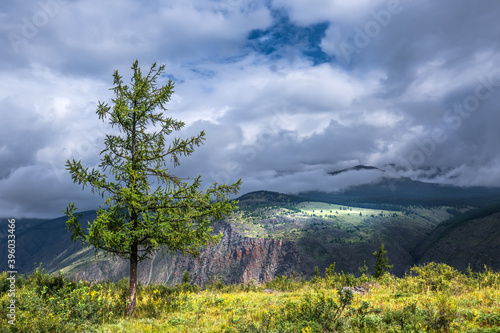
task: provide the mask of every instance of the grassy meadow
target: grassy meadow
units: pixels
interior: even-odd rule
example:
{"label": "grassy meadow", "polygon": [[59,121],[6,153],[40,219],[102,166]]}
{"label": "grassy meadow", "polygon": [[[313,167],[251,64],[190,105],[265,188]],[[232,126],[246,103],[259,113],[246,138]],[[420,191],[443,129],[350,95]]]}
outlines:
{"label": "grassy meadow", "polygon": [[[400,227],[419,228],[426,231],[432,230],[440,223],[452,216],[449,212],[452,207],[442,206],[429,208],[419,207],[401,207],[397,210],[374,209],[319,202],[301,202],[285,205],[246,207],[235,212],[229,220],[234,228],[242,235],[248,237],[254,237],[290,240],[296,240],[308,234],[313,235],[319,230],[322,235],[325,231],[333,238],[342,238],[342,242],[349,241],[349,237],[335,237],[336,233],[343,230],[355,234],[351,241],[355,241],[364,235],[366,241],[382,225],[394,224]],[[464,212],[468,208],[462,208]]]}
{"label": "grassy meadow", "polygon": [[204,286],[203,291],[199,286],[187,283],[172,286],[160,285],[140,286],[135,319],[124,318],[125,302],[129,283],[125,278],[116,283],[106,282],[94,283],[83,281],[70,281],[60,274],[50,275],[39,269],[27,276],[18,276],[16,280],[16,325],[8,324],[7,312],[10,282],[5,272],[0,275],[0,332],[301,332],[500,332],[500,274],[492,271],[485,267],[484,271],[461,273],[446,265],[432,263],[425,266],[412,267],[410,274],[401,279],[387,274],[378,279],[363,274],[357,277],[351,274],[336,273],[333,266],[325,272],[317,272],[311,280],[305,280],[298,276],[278,277],[264,285],[227,285],[215,278]]}

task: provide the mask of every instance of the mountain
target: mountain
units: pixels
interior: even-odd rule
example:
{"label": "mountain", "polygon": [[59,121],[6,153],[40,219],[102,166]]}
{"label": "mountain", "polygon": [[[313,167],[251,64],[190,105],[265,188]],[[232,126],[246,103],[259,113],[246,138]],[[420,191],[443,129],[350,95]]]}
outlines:
{"label": "mountain", "polygon": [[[220,244],[204,248],[198,258],[185,257],[178,253],[172,255],[159,253],[153,259],[139,264],[139,279],[144,283],[178,283],[185,270],[189,271],[193,281],[202,284],[216,275],[228,283],[266,282],[276,276],[295,274],[310,277],[316,265],[322,271],[335,261],[338,271],[358,273],[358,267],[365,264],[372,268],[374,263],[373,253],[384,242],[394,274],[401,276],[413,265],[431,261],[444,262],[464,271],[470,263],[473,269],[481,269],[486,264],[496,270],[500,269],[498,254],[500,247],[498,228],[500,221],[500,204],[487,205],[500,199],[500,190],[489,188],[456,188],[399,179],[390,182],[357,186],[340,193],[308,192],[294,196],[266,191],[248,193],[239,198],[239,208],[232,217],[214,225],[214,232],[223,234]],[[65,226],[66,217],[48,220],[19,220],[16,224],[16,260],[18,273],[28,273],[39,263],[50,272],[63,271],[67,276],[77,279],[99,280],[108,279],[115,281],[128,275],[128,262],[121,260],[113,260],[71,241]],[[95,218],[95,211],[83,212],[82,226]],[[2,243],[6,244],[6,220],[0,220]],[[6,257],[6,247],[0,247],[0,256]],[[0,270],[6,270],[6,262],[0,261]]]}
{"label": "mountain", "polygon": [[[65,228],[66,217],[46,220],[42,219],[24,219],[16,220],[16,264],[18,272],[23,273],[29,272],[34,269],[34,266],[40,263],[49,271],[57,271],[61,259],[71,255],[82,249],[82,245],[71,241],[69,234]],[[0,219],[0,237],[2,245],[7,243],[7,232],[6,219]],[[95,211],[82,212],[82,225],[86,225],[86,221],[92,221],[97,216]],[[0,261],[0,271],[6,270],[6,262]],[[0,248],[0,255],[6,255],[6,249]]]}
{"label": "mountain", "polygon": [[324,202],[356,205],[366,207],[392,207],[396,208],[400,206],[419,205],[428,207],[443,206],[468,206],[481,207],[494,204],[500,202],[500,188],[496,187],[461,187],[416,181],[409,178],[397,178],[385,177],[374,183],[353,186],[338,192],[324,192],[312,191],[300,193],[297,196],[310,198],[314,200]]}
{"label": "mountain", "polygon": [[450,219],[439,225],[430,236],[425,239],[414,251],[417,260],[419,264],[423,264],[433,261],[444,262],[464,272],[469,267],[474,270],[482,270],[486,265],[500,270],[500,258],[498,255],[500,252],[500,204],[498,204],[474,210]]}
{"label": "mountain", "polygon": [[385,171],[376,167],[370,166],[360,165],[356,165],[356,166],[339,170],[327,173],[330,175],[334,176],[345,172],[352,171],[371,170],[376,170]]}
{"label": "mountain", "polygon": [[298,196],[284,194],[276,192],[266,191],[255,191],[243,195],[237,199],[239,201],[238,205],[240,208],[251,207],[255,207],[261,205],[265,206],[293,204],[309,200],[310,199]]}

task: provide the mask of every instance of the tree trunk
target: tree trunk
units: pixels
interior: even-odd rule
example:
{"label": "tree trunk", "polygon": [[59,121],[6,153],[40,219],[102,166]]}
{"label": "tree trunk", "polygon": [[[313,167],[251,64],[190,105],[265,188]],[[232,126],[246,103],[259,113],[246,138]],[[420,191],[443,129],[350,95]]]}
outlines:
{"label": "tree trunk", "polygon": [[126,317],[133,317],[135,313],[136,300],[137,290],[137,278],[138,256],[138,246],[135,241],[131,248],[130,267],[130,278],[129,295],[129,299],[126,310]]}
{"label": "tree trunk", "polygon": [[[130,257],[130,273],[129,300],[127,305],[126,314],[127,317],[133,317],[135,313],[136,300],[137,288],[137,277],[138,255],[138,244],[137,239],[133,236],[134,240],[131,246]],[[136,150],[136,128],[137,124],[136,119],[136,115],[133,111],[132,130],[132,138],[131,157],[132,169],[136,170],[135,160]],[[138,218],[135,209],[131,207],[132,210],[131,215],[131,221],[133,224],[132,234],[137,230],[138,226]],[[132,190],[135,190],[135,176],[130,178],[130,182],[129,186],[131,186]],[[134,100],[134,111],[136,107],[136,103]]]}

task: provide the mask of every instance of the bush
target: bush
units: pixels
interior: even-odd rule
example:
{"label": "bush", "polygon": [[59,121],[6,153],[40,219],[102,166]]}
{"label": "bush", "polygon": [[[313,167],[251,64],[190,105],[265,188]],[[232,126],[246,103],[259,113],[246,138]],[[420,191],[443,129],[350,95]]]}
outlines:
{"label": "bush", "polygon": [[470,270],[470,267],[468,270],[469,281],[469,285],[479,288],[484,288],[493,287],[500,288],[500,274],[493,272],[491,268],[488,268],[485,264],[484,271],[475,273]]}
{"label": "bush", "polygon": [[436,291],[446,291],[453,285],[453,281],[457,282],[456,284],[462,285],[465,280],[465,276],[453,268],[445,264],[432,262],[424,266],[416,266],[410,269],[418,276],[414,280],[416,283],[416,288],[415,292]]}
{"label": "bush", "polygon": [[[74,282],[67,280],[62,274],[54,275],[49,275],[42,268],[38,268],[25,278],[21,277],[19,279],[21,285],[16,288],[16,326],[9,326],[3,321],[6,317],[6,309],[9,299],[6,293],[0,297],[0,323],[5,327],[9,327],[10,332],[58,332],[91,331],[93,326],[113,321],[123,315],[124,303],[114,292],[104,288],[102,284],[93,284],[84,281]],[[1,285],[6,275],[2,274]]]}
{"label": "bush", "polygon": [[426,311],[417,307],[416,303],[411,302],[404,305],[402,309],[389,310],[384,313],[382,318],[384,323],[388,326],[392,327],[396,327],[402,332],[422,332],[421,328],[426,326],[429,320],[428,315]]}
{"label": "bush", "polygon": [[287,301],[281,309],[266,313],[259,324],[253,323],[245,323],[237,325],[237,332],[330,332],[335,331],[344,325],[346,321],[345,315],[351,310],[350,306],[353,299],[353,295],[350,289],[341,288],[337,290],[337,300],[323,292],[306,294],[297,301]]}
{"label": "bush", "polygon": [[222,291],[226,286],[225,282],[222,279],[219,275],[217,275],[212,277],[211,277],[209,281],[204,286],[206,290],[213,291]]}
{"label": "bush", "polygon": [[298,281],[292,277],[288,277],[284,275],[280,276],[276,276],[273,280],[267,282],[264,287],[266,289],[270,289],[278,291],[285,292],[292,291],[300,289],[302,284],[300,280]]}
{"label": "bush", "polygon": [[327,286],[334,287],[336,288],[350,286],[350,287],[357,286],[372,280],[368,276],[364,275],[358,278],[354,274],[341,272],[342,273],[331,273],[325,276],[325,281]]}

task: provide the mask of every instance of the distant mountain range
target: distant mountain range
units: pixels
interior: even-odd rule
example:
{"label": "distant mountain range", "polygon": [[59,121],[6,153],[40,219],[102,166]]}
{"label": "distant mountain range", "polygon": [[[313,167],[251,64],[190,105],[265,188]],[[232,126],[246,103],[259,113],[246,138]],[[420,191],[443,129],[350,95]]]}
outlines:
{"label": "distant mountain range", "polygon": [[[215,231],[224,234],[221,243],[203,250],[199,258],[183,257],[180,253],[173,255],[156,255],[154,259],[140,264],[139,278],[142,282],[171,283],[179,282],[185,270],[189,271],[193,281],[202,284],[217,275],[229,283],[257,281],[262,283],[276,276],[294,273],[310,277],[315,266],[323,270],[335,261],[338,270],[358,274],[358,268],[366,263],[370,268],[374,263],[373,252],[384,242],[390,262],[394,265],[393,273],[400,276],[405,274],[412,265],[435,261],[447,263],[463,271],[469,266],[479,271],[485,265],[500,271],[500,189],[478,187],[462,188],[425,183],[404,179],[384,178],[377,183],[357,186],[338,193],[311,192],[289,195],[266,191],[248,193],[239,198],[239,210],[229,219],[214,225]],[[128,276],[128,262],[94,254],[93,250],[71,241],[65,226],[66,217],[47,220],[25,219],[18,220],[16,234],[16,262],[20,273],[31,272],[39,263],[50,272],[62,271],[69,277],[102,280],[108,278],[115,281]],[[6,245],[7,234],[6,219],[0,219],[0,240]],[[95,211],[83,212],[82,226],[95,218]],[[349,170],[374,170],[374,167],[358,166],[333,173],[337,174]],[[6,258],[6,247],[0,247],[0,257]],[[0,270],[7,270],[6,261],[0,261]]]}
{"label": "distant mountain range", "polygon": [[[312,191],[300,193],[301,196],[324,202],[331,202],[369,206],[378,205],[386,206],[395,205],[417,205],[431,206],[454,205],[468,205],[479,207],[500,202],[500,188],[496,187],[482,187],[476,186],[466,187],[462,187],[418,181],[403,177],[382,177],[377,182],[353,186],[338,192],[326,192]],[[374,167],[366,166],[357,166],[352,168],[341,170],[334,172],[335,175],[349,171],[378,170],[385,171]]]}

